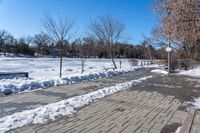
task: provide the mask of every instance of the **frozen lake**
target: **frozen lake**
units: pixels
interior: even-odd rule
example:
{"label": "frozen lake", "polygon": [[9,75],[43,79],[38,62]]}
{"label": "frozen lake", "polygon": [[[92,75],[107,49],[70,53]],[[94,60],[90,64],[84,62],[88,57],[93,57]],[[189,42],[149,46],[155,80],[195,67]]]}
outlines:
{"label": "frozen lake", "polygon": [[[10,58],[0,57],[0,72],[28,72],[30,78],[43,80],[46,79],[55,79],[59,78],[59,63],[60,59],[58,58]],[[105,68],[112,67],[113,67],[112,63],[110,59],[85,59],[85,72],[83,73],[100,72],[105,71]],[[63,77],[79,74],[81,73],[81,63],[80,59],[76,58],[64,58],[63,61]],[[119,68],[119,62],[122,61],[122,69],[128,69],[132,66],[128,63],[128,59],[115,59],[116,63]]]}

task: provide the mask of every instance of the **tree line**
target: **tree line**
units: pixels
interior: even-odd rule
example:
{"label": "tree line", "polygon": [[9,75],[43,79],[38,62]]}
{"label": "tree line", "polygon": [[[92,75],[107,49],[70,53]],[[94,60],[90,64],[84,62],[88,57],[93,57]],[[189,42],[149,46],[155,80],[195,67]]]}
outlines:
{"label": "tree line", "polygon": [[[16,39],[6,31],[2,30],[1,32],[0,30],[0,53],[2,54],[11,53],[15,55],[16,56],[25,56],[46,57],[59,57],[59,44],[53,43],[52,43],[48,37],[48,36],[42,34],[38,34],[32,37],[28,37]],[[74,58],[78,57],[79,58],[83,57],[86,58],[110,58],[107,52],[106,47],[92,38],[88,37],[84,37],[83,39],[77,39],[68,44],[69,43],[65,42],[63,48],[64,54],[63,52],[64,57]],[[113,49],[115,58],[130,58],[147,59],[151,59],[150,55],[151,55],[153,59],[162,59],[166,57],[161,53],[164,49],[157,49],[151,44],[145,45],[145,41],[140,44],[136,45],[122,42],[123,43],[118,43],[114,44]],[[149,55],[148,53],[149,49],[151,54]]]}

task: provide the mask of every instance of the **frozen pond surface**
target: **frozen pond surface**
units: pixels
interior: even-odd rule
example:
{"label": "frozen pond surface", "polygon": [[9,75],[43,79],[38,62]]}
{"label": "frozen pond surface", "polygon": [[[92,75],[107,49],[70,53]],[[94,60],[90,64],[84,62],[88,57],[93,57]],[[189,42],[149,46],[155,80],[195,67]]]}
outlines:
{"label": "frozen pond surface", "polygon": [[[0,58],[0,72],[27,72],[29,73],[29,77],[35,79],[43,79],[41,80],[52,78],[50,79],[55,79],[59,78],[59,63],[60,59],[58,58],[2,58],[4,57]],[[105,68],[112,67],[113,67],[112,63],[110,59],[86,59],[85,62],[85,72],[83,73],[100,72],[105,71]],[[63,77],[81,73],[81,63],[80,59],[74,58],[64,58],[63,61]],[[119,68],[119,62],[122,61],[122,69],[128,69],[132,66],[128,63],[128,59],[116,59],[116,63]]]}

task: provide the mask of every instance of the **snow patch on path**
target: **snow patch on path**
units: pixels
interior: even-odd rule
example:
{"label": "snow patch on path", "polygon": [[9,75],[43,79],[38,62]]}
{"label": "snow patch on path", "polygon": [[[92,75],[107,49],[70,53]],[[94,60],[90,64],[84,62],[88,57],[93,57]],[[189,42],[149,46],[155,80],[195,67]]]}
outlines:
{"label": "snow patch on path", "polygon": [[200,108],[200,96],[199,98],[195,98],[193,102],[189,102],[196,108]]}
{"label": "snow patch on path", "polygon": [[80,108],[92,102],[96,99],[99,99],[104,97],[115,93],[118,92],[129,89],[132,85],[140,83],[145,80],[149,78],[152,78],[152,76],[147,76],[149,77],[138,78],[140,79],[130,81],[128,82],[117,84],[114,86],[108,87],[94,91],[84,95],[74,97],[55,103],[54,103],[39,107],[35,109],[28,110],[21,112],[15,113],[12,115],[6,116],[2,118],[0,118],[0,132],[4,132],[29,124],[33,123],[34,124],[39,124],[47,122],[49,120],[54,120],[58,117],[63,116],[70,116],[76,112],[77,108]]}
{"label": "snow patch on path", "polygon": [[183,71],[178,74],[184,75],[196,77],[200,77],[200,66],[198,67],[187,71]]}
{"label": "snow patch on path", "polygon": [[174,132],[176,133],[180,133],[181,127],[178,127],[176,131]]}
{"label": "snow patch on path", "polygon": [[169,73],[167,71],[159,69],[154,69],[156,70],[152,70],[151,72],[161,74],[167,75]]}

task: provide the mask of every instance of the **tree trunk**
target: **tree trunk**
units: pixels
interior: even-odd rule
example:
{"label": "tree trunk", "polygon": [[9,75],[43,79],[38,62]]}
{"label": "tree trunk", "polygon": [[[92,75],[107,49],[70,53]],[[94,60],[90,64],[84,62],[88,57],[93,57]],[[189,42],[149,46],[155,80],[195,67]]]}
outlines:
{"label": "tree trunk", "polygon": [[147,59],[151,59],[150,58],[148,55],[146,46],[145,45],[143,46],[145,54]]}
{"label": "tree trunk", "polygon": [[62,42],[60,45],[60,78],[62,78],[62,67],[63,55],[62,46]]}
{"label": "tree trunk", "polygon": [[151,61],[153,61],[152,55],[150,50],[148,46],[147,48],[149,55]]}
{"label": "tree trunk", "polygon": [[83,74],[84,70],[84,64],[85,66],[84,62],[85,63],[83,58],[81,56],[81,74]]}
{"label": "tree trunk", "polygon": [[110,51],[111,59],[115,69],[117,69],[117,66],[114,60],[113,53],[113,48],[111,43],[110,47]]}
{"label": "tree trunk", "polygon": [[113,57],[112,55],[111,59],[115,69],[117,69],[117,67]]}
{"label": "tree trunk", "polygon": [[61,54],[60,59],[60,78],[62,78],[62,58],[63,58]]}
{"label": "tree trunk", "polygon": [[194,45],[195,48],[194,57],[195,60],[198,60],[198,52],[197,47],[198,46]]}
{"label": "tree trunk", "polygon": [[186,53],[186,57],[189,58],[190,58],[189,53],[188,55],[188,51],[186,47],[187,46],[183,46],[184,52]]}
{"label": "tree trunk", "polygon": [[117,66],[114,59],[113,54],[113,50],[111,46],[111,59],[115,69],[117,69]]}

